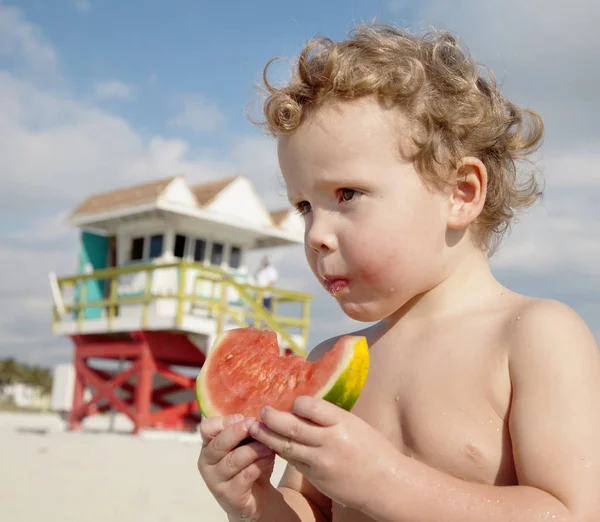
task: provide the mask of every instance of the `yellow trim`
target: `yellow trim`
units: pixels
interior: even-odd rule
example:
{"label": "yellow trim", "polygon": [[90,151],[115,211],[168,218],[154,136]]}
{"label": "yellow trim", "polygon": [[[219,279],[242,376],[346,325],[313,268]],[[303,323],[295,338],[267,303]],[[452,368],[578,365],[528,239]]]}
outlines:
{"label": "yellow trim", "polygon": [[184,306],[186,294],[186,266],[182,263],[180,267],[179,275],[178,290],[178,296],[176,318],[175,326],[181,326],[183,318],[184,312]]}
{"label": "yellow trim", "polygon": [[[113,321],[116,315],[117,309],[116,311],[117,293],[117,283],[115,279],[110,279],[109,282],[110,289],[109,310],[109,316],[108,321],[109,329],[112,329]],[[144,325],[144,319],[142,323]]]}
{"label": "yellow trim", "polygon": [[[132,265],[99,270],[93,272],[57,278],[58,289],[64,302],[64,288],[80,286],[81,290],[78,302],[64,303],[64,314],[75,314],[77,321],[77,329],[81,332],[85,320],[85,308],[105,307],[107,314],[108,330],[112,331],[119,306],[137,304],[142,305],[141,320],[142,327],[148,327],[148,310],[150,303],[162,299],[176,300],[175,324],[178,328],[182,327],[183,319],[186,314],[186,302],[191,307],[201,307],[207,309],[217,325],[216,331],[217,335],[222,332],[228,318],[241,327],[248,326],[247,319],[256,327],[266,327],[276,332],[296,354],[306,356],[307,352],[294,341],[288,329],[298,329],[303,341],[303,346],[307,347],[308,333],[310,322],[310,306],[311,294],[278,288],[269,288],[274,304],[287,303],[296,303],[300,305],[300,317],[280,314],[281,307],[274,307],[271,313],[262,306],[263,288],[236,281],[231,275],[217,268],[184,261],[178,261],[173,263]],[[179,280],[177,286],[173,291],[156,294],[152,292],[152,275],[153,271],[178,268]],[[146,273],[144,289],[141,295],[125,296],[118,296],[119,277],[137,273]],[[92,280],[105,280],[109,290],[109,298],[87,301],[86,282]],[[198,296],[196,290],[200,281],[211,282],[211,296]],[[227,297],[229,288],[235,289],[240,297],[240,304],[228,303]],[[62,318],[58,310],[54,305],[53,312],[52,329],[55,333]],[[191,269],[198,272],[191,287],[192,291],[187,290],[186,285]]]}
{"label": "yellow trim", "polygon": [[[152,280],[150,271],[146,273],[144,292],[144,300],[142,314],[142,328],[146,328],[148,323],[148,310],[151,299],[151,284]],[[116,287],[116,279],[111,279],[112,285]]]}

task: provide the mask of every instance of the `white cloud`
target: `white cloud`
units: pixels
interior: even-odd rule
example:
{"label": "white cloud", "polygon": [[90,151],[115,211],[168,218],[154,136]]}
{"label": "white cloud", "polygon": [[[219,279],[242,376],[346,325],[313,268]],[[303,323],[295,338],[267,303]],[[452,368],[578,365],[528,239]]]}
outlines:
{"label": "white cloud", "polygon": [[[556,208],[550,203],[541,206],[514,228],[513,232],[492,262],[493,266],[504,271],[509,270],[515,273],[545,275],[551,279],[552,274],[569,271],[590,277],[590,284],[596,284],[600,275],[600,240],[600,212],[581,203],[582,199],[581,195],[570,195],[565,203],[568,208]],[[586,216],[596,214],[592,220]],[[596,197],[600,197],[600,190],[596,192]],[[558,193],[553,197],[561,197]]]}
{"label": "white cloud", "polygon": [[68,360],[71,356],[68,339],[53,337],[51,333],[51,297],[48,281],[48,272],[57,268],[71,274],[76,267],[75,245],[78,237],[75,232],[67,229],[64,223],[64,214],[59,214],[52,218],[37,220],[32,227],[0,238],[0,269],[6,276],[0,282],[0,357],[11,355],[23,360],[45,364],[57,360]]}
{"label": "white cloud", "polygon": [[278,169],[273,141],[265,137],[232,137],[228,144],[230,151],[228,157],[217,156],[215,151],[203,149],[195,150],[184,140],[157,135],[146,139],[136,132],[127,121],[91,105],[76,100],[68,95],[49,92],[0,70],[0,113],[4,115],[0,122],[0,171],[7,179],[0,194],[0,215],[27,216],[34,210],[45,215],[73,207],[78,201],[91,193],[183,172],[192,183],[235,174],[245,174],[253,180],[262,192],[271,189],[266,198],[269,204],[279,206],[286,205],[281,186],[276,185]]}
{"label": "white cloud", "polygon": [[[600,69],[592,64],[600,63],[600,39],[596,22],[600,17],[600,3],[590,0],[531,0],[525,3],[518,0],[457,0],[453,2],[432,0],[418,4],[414,27],[424,29],[433,26],[439,29],[448,29],[459,36],[472,52],[476,59],[491,66],[505,92],[519,104],[528,106],[540,112],[548,124],[547,140],[556,149],[568,149],[573,147],[594,149],[599,136],[597,124],[598,115],[597,86],[600,82]],[[388,7],[394,15],[402,16],[404,1],[388,0]]]}
{"label": "white cloud", "polygon": [[20,11],[16,8],[0,4],[0,56],[12,58],[21,73],[28,73],[50,75],[56,75],[58,66],[58,60],[54,49],[45,39],[39,28],[25,20]]}
{"label": "white cloud", "polygon": [[70,208],[91,193],[183,172],[193,183],[244,172],[255,180],[275,172],[275,164],[269,157],[254,158],[249,152],[252,147],[261,147],[264,151],[268,145],[260,139],[243,137],[232,138],[230,144],[232,152],[229,158],[218,157],[214,151],[192,149],[188,143],[179,139],[157,136],[146,139],[136,132],[127,121],[91,105],[78,101],[66,94],[49,92],[0,70],[0,113],[4,114],[0,122],[0,173],[8,178],[0,194],[0,215],[25,216],[34,211],[47,214]]}
{"label": "white cloud", "polygon": [[100,99],[113,99],[128,100],[133,98],[136,92],[135,86],[116,80],[108,80],[106,81],[97,82],[94,84],[93,93],[94,97]]}
{"label": "white cloud", "polygon": [[[545,275],[549,281],[555,280],[553,274],[571,272],[589,277],[589,285],[595,285],[600,293],[600,262],[600,207],[596,204],[600,197],[600,154],[575,151],[549,152],[542,163],[545,191],[543,199],[514,223],[512,232],[508,235],[498,253],[493,259],[492,266],[504,272],[509,271],[516,274]],[[553,285],[547,282],[549,288]]]}
{"label": "white cloud", "polygon": [[106,188],[109,183],[125,184],[132,176],[123,168],[130,158],[145,154],[143,139],[135,133],[127,122],[91,106],[79,103],[69,96],[47,92],[6,73],[0,73],[0,109],[6,108],[6,116],[0,125],[0,170],[11,177],[0,195],[0,212],[22,215],[36,209],[47,212],[60,210],[65,205],[72,204],[87,191],[96,191]]}
{"label": "white cloud", "polygon": [[219,108],[215,105],[209,103],[203,95],[197,94],[182,96],[181,100],[183,107],[182,112],[171,120],[171,125],[175,127],[190,130],[199,133],[205,133],[213,131],[218,128],[223,124],[225,119]]}
{"label": "white cloud", "polygon": [[246,175],[251,178],[264,201],[271,208],[284,208],[289,206],[284,183],[278,164],[275,140],[269,137],[259,135],[238,140],[233,146],[230,154],[233,162],[237,165],[243,166],[244,170],[240,173]]}
{"label": "white cloud", "polygon": [[92,9],[92,4],[90,0],[75,0],[74,3],[75,8],[81,12],[88,12]]}
{"label": "white cloud", "polygon": [[[563,153],[559,155],[554,155],[550,154],[544,163],[548,173],[549,183],[552,188],[577,187],[581,188],[590,187],[600,188],[600,153],[593,151],[572,149],[567,153]],[[596,141],[600,136],[595,137]]]}

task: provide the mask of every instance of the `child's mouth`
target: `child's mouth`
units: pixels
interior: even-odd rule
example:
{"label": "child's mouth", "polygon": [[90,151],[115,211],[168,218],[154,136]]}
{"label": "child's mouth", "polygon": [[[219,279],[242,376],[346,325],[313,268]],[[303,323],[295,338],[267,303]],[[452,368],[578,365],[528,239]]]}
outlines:
{"label": "child's mouth", "polygon": [[326,278],[323,282],[324,287],[330,295],[334,295],[343,289],[348,287],[349,283],[348,279],[340,278]]}

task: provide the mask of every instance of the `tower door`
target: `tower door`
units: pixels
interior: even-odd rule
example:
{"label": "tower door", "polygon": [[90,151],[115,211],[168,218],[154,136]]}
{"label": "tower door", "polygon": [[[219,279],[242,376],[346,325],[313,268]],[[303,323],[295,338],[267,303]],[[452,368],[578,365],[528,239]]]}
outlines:
{"label": "tower door", "polygon": [[[85,231],[81,233],[81,240],[79,260],[79,273],[88,273],[102,269],[107,268],[109,260],[109,238],[101,235]],[[85,283],[86,291],[86,295],[85,302],[90,302],[104,299],[107,283],[105,280],[91,279]],[[103,307],[98,306],[96,307],[86,307],[84,314],[84,319],[96,319],[101,317]],[[81,285],[76,288],[76,302],[80,302],[82,291]]]}

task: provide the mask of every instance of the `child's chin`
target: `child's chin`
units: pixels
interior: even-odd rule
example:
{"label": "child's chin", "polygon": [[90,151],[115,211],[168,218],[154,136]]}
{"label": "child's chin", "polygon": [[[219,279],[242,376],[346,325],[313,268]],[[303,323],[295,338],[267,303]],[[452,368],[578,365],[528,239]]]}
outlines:
{"label": "child's chin", "polygon": [[341,309],[347,316],[354,320],[362,322],[375,322],[383,319],[387,316],[380,310],[373,309],[370,307],[355,303],[344,302],[340,302]]}

